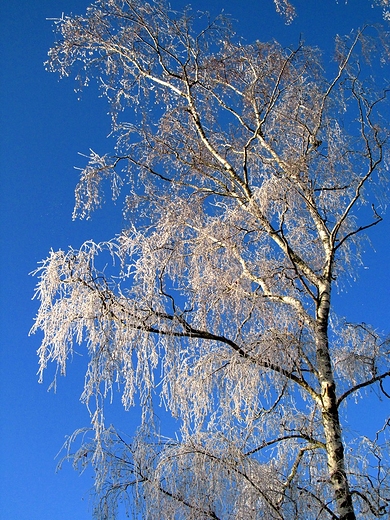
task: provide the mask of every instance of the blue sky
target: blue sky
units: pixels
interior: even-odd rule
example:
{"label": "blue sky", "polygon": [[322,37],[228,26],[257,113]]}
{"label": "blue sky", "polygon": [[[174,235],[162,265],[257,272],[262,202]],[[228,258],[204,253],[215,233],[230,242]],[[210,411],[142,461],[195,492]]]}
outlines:
{"label": "blue sky", "polygon": [[[83,158],[77,152],[88,153],[89,147],[101,153],[110,151],[112,143],[106,137],[110,130],[105,101],[98,98],[93,87],[85,91],[79,100],[73,90],[74,84],[71,79],[59,82],[58,77],[45,71],[43,66],[49,47],[54,41],[51,22],[47,18],[61,17],[61,13],[82,13],[89,4],[87,0],[20,0],[1,3],[0,12],[2,22],[0,64],[1,97],[0,186],[0,303],[1,307],[0,374],[1,417],[0,520],[45,520],[86,519],[91,517],[89,494],[93,478],[88,474],[78,476],[68,464],[57,474],[55,457],[68,434],[89,423],[88,414],[79,400],[83,385],[82,360],[75,360],[66,377],[61,378],[57,393],[47,392],[50,376],[40,386],[37,381],[37,351],[40,336],[27,337],[38,303],[31,300],[35,282],[28,274],[50,250],[80,245],[85,239],[104,240],[120,231],[122,223],[121,208],[110,202],[88,222],[72,222],[73,197],[77,176],[74,166],[84,166]],[[335,33],[344,34],[368,21],[381,21],[380,8],[372,8],[369,0],[349,0],[347,4],[333,0],[300,0],[295,2],[299,16],[288,28],[275,12],[271,0],[195,0],[192,7],[217,13],[223,9],[237,20],[235,26],[239,35],[244,35],[248,41],[276,39],[285,45],[296,44],[302,34],[306,42],[326,50],[325,64],[329,58]],[[358,283],[336,297],[337,307],[352,320],[370,322],[380,329],[388,330],[390,227],[390,214],[371,234],[373,249],[367,251]],[[377,411],[373,406],[364,420],[375,422]],[[182,0],[171,0],[172,8],[179,9],[189,2]]]}

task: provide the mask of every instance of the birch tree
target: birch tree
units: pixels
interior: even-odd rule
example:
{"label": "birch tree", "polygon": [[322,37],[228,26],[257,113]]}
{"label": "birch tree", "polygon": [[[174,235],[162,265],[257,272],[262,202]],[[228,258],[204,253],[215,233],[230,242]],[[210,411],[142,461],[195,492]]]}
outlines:
{"label": "birch tree", "polygon": [[[89,359],[82,398],[91,413],[91,429],[77,431],[69,440],[67,455],[81,468],[91,464],[95,471],[98,519],[115,518],[118,504],[128,499],[130,511],[146,519],[368,519],[386,517],[390,510],[389,452],[389,418],[383,417],[383,427],[372,439],[347,429],[348,406],[374,388],[378,399],[389,399],[389,344],[385,336],[366,324],[353,324],[333,312],[332,294],[341,284],[353,283],[364,250],[366,233],[381,222],[387,179],[385,154],[389,134],[383,117],[388,90],[382,77],[372,80],[371,59],[387,65],[386,37],[369,28],[336,41],[335,59],[325,71],[320,52],[301,43],[292,49],[284,49],[277,42],[245,44],[235,38],[227,19],[173,12],[161,1],[149,4],[136,0],[99,0],[82,16],[66,16],[57,21],[58,41],[49,53],[48,68],[64,77],[76,71],[79,84],[85,86],[95,77],[108,100],[116,144],[113,154],[101,155],[92,150],[77,187],[74,218],[87,218],[101,204],[104,193],[111,188],[114,199],[123,194],[126,224],[115,238],[99,244],[89,240],[76,249],[53,251],[37,270],[40,306],[33,329],[44,331],[39,354],[40,380],[49,363],[57,366],[56,374],[64,374],[75,350],[85,349]],[[118,389],[130,418],[136,406],[141,410],[139,428],[128,437],[104,422],[108,398],[115,398]],[[162,407],[178,429],[170,437],[157,417]]]}

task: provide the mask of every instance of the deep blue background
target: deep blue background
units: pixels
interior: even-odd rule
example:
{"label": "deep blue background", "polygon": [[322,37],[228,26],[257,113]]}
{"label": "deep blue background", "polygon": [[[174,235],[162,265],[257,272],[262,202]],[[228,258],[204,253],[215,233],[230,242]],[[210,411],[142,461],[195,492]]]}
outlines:
{"label": "deep blue background", "polygon": [[[71,78],[60,82],[56,76],[45,72],[43,65],[49,48],[54,41],[51,22],[47,18],[61,17],[61,13],[82,13],[89,3],[85,0],[19,0],[0,3],[1,41],[0,64],[1,83],[0,226],[0,321],[0,392],[1,406],[0,519],[5,520],[61,520],[90,518],[89,490],[92,485],[92,476],[87,473],[80,477],[67,464],[57,475],[55,457],[68,434],[89,423],[89,415],[79,400],[83,385],[84,359],[74,359],[66,378],[61,378],[57,393],[47,393],[50,377],[40,386],[37,382],[37,351],[40,337],[27,337],[38,303],[31,300],[36,280],[27,275],[51,249],[78,247],[85,239],[108,239],[121,230],[121,208],[110,202],[88,222],[72,222],[73,194],[78,175],[73,166],[84,166],[84,159],[76,153],[88,153],[89,147],[100,153],[110,151],[112,143],[106,137],[110,130],[105,101],[97,96],[96,87],[86,90],[79,101],[73,90],[75,86]],[[277,39],[285,45],[296,44],[302,35],[307,43],[325,49],[324,61],[329,63],[334,35],[344,34],[368,21],[381,21],[380,8],[372,8],[370,0],[350,0],[347,4],[330,0],[300,0],[295,2],[299,17],[288,27],[276,13],[271,0],[196,0],[193,4],[194,9],[209,9],[214,15],[223,9],[236,19],[237,34],[246,36],[247,41]],[[388,331],[389,275],[389,216],[385,222],[371,231],[373,249],[368,250],[358,283],[335,298],[337,308],[351,320],[363,320]],[[366,423],[375,423],[378,409],[373,405],[363,418]],[[131,429],[131,415],[124,412],[120,421]],[[172,7],[179,10],[188,2],[171,0]],[[122,413],[118,404],[114,414]],[[357,405],[356,414],[362,413]]]}

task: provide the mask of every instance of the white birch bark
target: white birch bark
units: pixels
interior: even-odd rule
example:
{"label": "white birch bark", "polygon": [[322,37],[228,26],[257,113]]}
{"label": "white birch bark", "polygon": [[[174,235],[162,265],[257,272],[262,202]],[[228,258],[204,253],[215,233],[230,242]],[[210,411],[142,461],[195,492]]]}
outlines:
{"label": "white birch bark", "polygon": [[318,303],[316,322],[316,343],[319,380],[321,388],[322,415],[326,446],[329,474],[337,504],[338,519],[343,520],[352,520],[356,518],[354,511],[351,494],[345,468],[344,447],[337,403],[336,386],[334,379],[329,349],[328,335],[330,303],[331,296],[330,291],[330,283],[322,285]]}

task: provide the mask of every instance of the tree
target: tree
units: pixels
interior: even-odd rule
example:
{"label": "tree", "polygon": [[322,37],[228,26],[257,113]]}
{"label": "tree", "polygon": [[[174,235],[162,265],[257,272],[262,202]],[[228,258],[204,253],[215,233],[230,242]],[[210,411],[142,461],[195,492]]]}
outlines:
{"label": "tree", "polygon": [[[66,77],[76,66],[82,86],[96,76],[109,102],[116,148],[113,156],[92,153],[77,185],[74,217],[86,218],[101,203],[105,182],[109,182],[115,199],[126,186],[125,209],[129,223],[115,239],[102,243],[86,242],[77,250],[51,252],[37,271],[40,306],[33,330],[45,333],[39,352],[41,375],[52,360],[63,375],[76,344],[85,344],[89,357],[83,398],[91,413],[93,436],[82,430],[69,439],[68,454],[81,467],[91,463],[95,470],[99,519],[114,516],[117,504],[127,496],[142,518],[187,518],[368,519],[386,516],[390,510],[388,433],[390,418],[372,440],[347,430],[345,418],[350,400],[375,387],[379,397],[389,397],[389,344],[385,337],[366,324],[352,324],[332,312],[332,289],[353,278],[363,250],[365,232],[383,220],[379,213],[387,180],[384,155],[389,135],[381,115],[388,91],[384,83],[370,79],[370,60],[387,60],[386,37],[369,37],[370,27],[337,41],[333,75],[324,73],[319,52],[300,43],[295,49],[284,49],[276,43],[237,43],[226,18],[204,19],[203,29],[188,10],[179,16],[160,1],[148,5],[138,0],[99,0],[84,16],[64,17],[58,21],[59,40],[49,53],[48,67]],[[117,384],[122,390],[122,401],[127,409],[138,403],[142,412],[139,428],[129,441],[104,421],[104,403]],[[172,438],[165,437],[154,411],[160,401],[179,426]],[[73,452],[74,443],[82,432],[80,447]]]}

